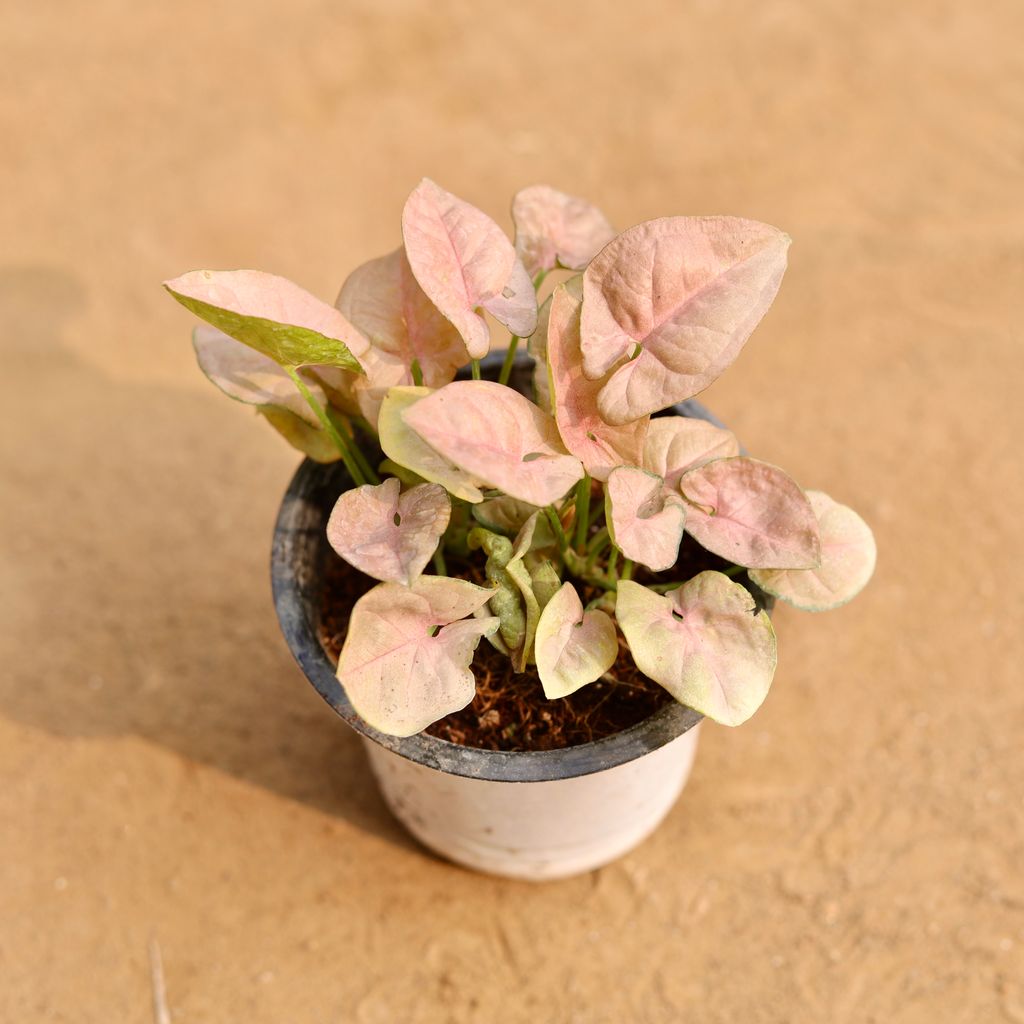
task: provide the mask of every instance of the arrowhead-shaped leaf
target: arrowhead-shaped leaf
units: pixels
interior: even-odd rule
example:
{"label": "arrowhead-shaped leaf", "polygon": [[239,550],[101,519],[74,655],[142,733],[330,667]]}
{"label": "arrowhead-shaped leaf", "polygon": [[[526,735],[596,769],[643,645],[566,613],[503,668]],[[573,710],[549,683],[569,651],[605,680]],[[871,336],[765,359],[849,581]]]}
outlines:
{"label": "arrowhead-shaped leaf", "polygon": [[552,418],[513,389],[488,381],[456,381],[411,405],[403,413],[404,420],[431,448],[472,476],[483,480],[511,496],[540,507],[560,499],[585,474],[579,461],[566,453]]}
{"label": "arrowhead-shaped leaf", "polygon": [[430,300],[416,281],[403,248],[389,254],[365,263],[350,274],[341,289],[335,305],[377,348],[397,358],[408,368],[417,360],[426,386],[438,387],[453,380],[456,370],[470,360],[460,334]]}
{"label": "arrowhead-shaped leaf", "polygon": [[717,459],[733,457],[740,455],[739,442],[731,432],[698,418],[671,415],[652,419],[645,442],[642,466],[646,469],[662,477],[669,488],[676,488],[683,472]]}
{"label": "arrowhead-shaped leaf", "polygon": [[743,587],[719,572],[702,572],[678,589],[661,596],[632,581],[619,581],[615,614],[639,670],[668,690],[677,700],[722,724],[736,726],[747,720],[762,703],[771,684],[777,660],[775,635],[767,612],[758,612],[752,595]]}
{"label": "arrowhead-shaped leaf", "polygon": [[604,421],[598,409],[598,396],[606,380],[591,381],[582,372],[580,344],[580,313],[582,301],[582,277],[576,277],[558,287],[552,295],[546,346],[554,412],[559,432],[568,450],[580,460],[592,477],[603,482],[615,467],[621,465],[638,465],[642,459],[649,420],[645,417],[624,425],[613,426]]}
{"label": "arrowhead-shaped leaf", "polygon": [[755,568],[813,568],[819,564],[821,551],[816,518],[807,496],[790,477],[777,467],[746,457],[736,457],[717,460],[687,471],[679,479],[679,490],[688,502],[686,531],[706,549],[739,565]]}
{"label": "arrowhead-shaped leaf", "polygon": [[763,590],[804,610],[813,611],[829,610],[844,604],[858,594],[873,574],[876,558],[876,546],[871,530],[860,516],[851,509],[834,501],[821,491],[807,491],[807,495],[817,518],[821,540],[821,564],[817,568],[801,570],[753,569],[747,575]]}
{"label": "arrowhead-shaped leaf", "polygon": [[582,270],[600,249],[615,236],[615,232],[601,211],[585,200],[564,193],[545,185],[537,185],[520,190],[513,199],[512,215],[515,226],[515,248],[531,277],[559,266],[572,270]]}
{"label": "arrowhead-shaped leaf", "polygon": [[370,344],[340,312],[284,278],[256,271],[242,270],[226,272],[193,271],[163,284],[171,295],[192,312],[226,334],[268,356],[282,366],[321,364],[336,366],[359,373],[362,369],[357,358],[365,352]]}
{"label": "arrowhead-shaped leaf", "polygon": [[[220,390],[237,401],[260,407],[272,406],[289,411],[313,428],[319,427],[319,421],[291,378],[281,366],[269,357],[230,337],[214,327],[205,324],[196,327],[193,333],[193,343],[200,369]],[[327,402],[322,387],[303,373],[308,388],[322,405]]]}
{"label": "arrowhead-shaped leaf", "polygon": [[382,401],[378,419],[378,435],[382,450],[392,461],[429,481],[441,484],[454,496],[471,503],[481,502],[484,497],[479,487],[486,481],[461,469],[426,442],[404,419],[404,414],[434,392],[428,387],[403,387],[390,388]]}
{"label": "arrowhead-shaped leaf", "polygon": [[758,222],[729,217],[674,217],[645,222],[622,233],[596,256],[584,274],[582,341],[585,373],[593,379],[601,378],[639,346],[639,355],[617,368],[604,386],[599,399],[602,416],[611,423],[626,423],[690,397],[707,387],[733,361],[775,297],[784,271],[789,238],[783,232]]}
{"label": "arrowhead-shaped leaf", "polygon": [[[459,610],[474,602],[477,609],[488,600],[490,592],[459,579],[433,583],[431,595],[393,583],[381,583],[361,597],[352,610],[348,635],[339,660],[337,676],[357,712],[370,726],[393,736],[410,736],[471,702],[475,692],[475,679],[469,666],[481,636],[492,634],[499,624],[495,617],[452,620],[450,608],[457,605]],[[470,601],[451,592],[471,587]]]}
{"label": "arrowhead-shaped leaf", "polygon": [[343,493],[338,499],[327,524],[327,538],[336,552],[353,566],[378,580],[409,585],[420,575],[433,555],[449,521],[451,509],[450,499],[444,488],[434,483],[420,484],[401,494],[399,481],[392,477],[377,485],[360,486]]}
{"label": "arrowhead-shaped leaf", "polygon": [[573,584],[565,582],[544,608],[537,627],[535,643],[535,659],[545,695],[549,700],[566,696],[598,678],[610,669],[618,656],[618,643],[614,623],[607,614],[599,610],[585,611]]}
{"label": "arrowhead-shaped leaf", "polygon": [[490,346],[489,328],[477,311],[480,306],[489,310],[516,335],[528,336],[536,326],[536,296],[512,245],[498,225],[481,211],[425,178],[406,201],[402,219],[403,237],[410,267],[422,290],[459,332],[472,359],[483,358]]}
{"label": "arrowhead-shaped leaf", "polygon": [[612,540],[626,557],[656,572],[667,570],[675,564],[687,514],[684,504],[679,495],[666,489],[661,478],[635,467],[622,466],[614,469],[608,478],[605,489],[606,518]]}

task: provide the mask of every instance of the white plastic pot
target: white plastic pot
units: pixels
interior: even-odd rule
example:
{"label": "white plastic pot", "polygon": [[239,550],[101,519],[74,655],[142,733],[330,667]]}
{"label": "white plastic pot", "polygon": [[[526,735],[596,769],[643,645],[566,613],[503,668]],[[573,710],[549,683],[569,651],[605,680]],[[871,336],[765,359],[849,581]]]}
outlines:
{"label": "white plastic pot", "polygon": [[574,875],[604,865],[628,852],[654,831],[675,802],[688,777],[696,749],[699,726],[694,726],[668,743],[637,758],[594,773],[546,781],[512,782],[480,779],[439,771],[420,764],[364,738],[370,761],[390,810],[418,840],[435,852],[461,865],[492,874],[537,881]]}

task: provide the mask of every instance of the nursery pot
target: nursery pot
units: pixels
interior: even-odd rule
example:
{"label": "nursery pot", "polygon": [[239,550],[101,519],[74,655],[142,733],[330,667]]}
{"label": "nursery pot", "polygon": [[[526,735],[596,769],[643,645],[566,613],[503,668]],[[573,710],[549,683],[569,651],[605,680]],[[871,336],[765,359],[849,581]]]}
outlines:
{"label": "nursery pot", "polygon": [[[288,645],[305,675],[331,708],[361,735],[384,798],[395,816],[427,847],[457,863],[491,874],[536,880],[564,877],[602,866],[633,848],[653,831],[669,811],[686,782],[694,758],[701,714],[673,701],[642,722],[603,739],[562,749],[533,752],[507,752],[465,747],[423,733],[402,739],[380,733],[365,723],[352,707],[318,638],[324,564],[335,556],[326,543],[326,522],[338,495],[352,484],[341,462],[323,466],[308,460],[301,465],[287,490],[276,524],[272,555],[272,581],[277,614]],[[675,408],[675,412],[718,421],[692,400]]]}

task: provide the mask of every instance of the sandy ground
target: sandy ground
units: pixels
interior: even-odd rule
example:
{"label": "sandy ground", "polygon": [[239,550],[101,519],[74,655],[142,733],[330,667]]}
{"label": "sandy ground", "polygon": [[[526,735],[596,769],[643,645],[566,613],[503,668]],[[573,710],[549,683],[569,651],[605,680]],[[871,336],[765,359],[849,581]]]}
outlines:
{"label": "sandy ground", "polygon": [[[0,1020],[14,1022],[153,1021],[150,946],[160,947],[172,1022],[676,1022],[752,1024],[1024,1022],[1024,702],[1021,565],[1024,212],[1024,16],[1015,2],[829,2],[510,4],[346,3],[6,3],[0,65],[0,304],[3,320],[0,762]],[[379,801],[357,744],[306,686],[276,631],[266,562],[273,515],[297,459],[268,429],[211,389],[192,365],[189,316],[160,292],[160,280],[196,266],[271,269],[330,299],[349,268],[396,245],[402,199],[425,173],[501,218],[516,187],[542,180],[595,199],[620,226],[667,213],[736,213],[778,224],[796,239],[780,298],[737,365],[706,397],[756,453],[861,509],[877,530],[881,562],[872,588],[847,609],[816,617],[780,611],[781,666],[765,708],[743,729],[707,728],[689,789],[658,834],[622,862],[579,879],[537,887],[479,877],[431,858],[403,835]]]}

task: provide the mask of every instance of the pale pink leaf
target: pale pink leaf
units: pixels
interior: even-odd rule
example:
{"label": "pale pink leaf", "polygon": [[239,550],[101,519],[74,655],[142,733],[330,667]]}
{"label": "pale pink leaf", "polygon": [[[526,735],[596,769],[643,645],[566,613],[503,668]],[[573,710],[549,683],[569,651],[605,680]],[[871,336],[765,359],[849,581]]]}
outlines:
{"label": "pale pink leaf", "polygon": [[753,569],[748,574],[753,582],[767,592],[804,610],[813,611],[829,610],[846,603],[859,593],[873,575],[876,559],[876,546],[871,530],[860,516],[849,507],[839,504],[821,491],[806,492],[818,521],[821,540],[821,564],[818,568],[799,570],[769,569]]}
{"label": "pale pink leaf", "polygon": [[716,460],[685,472],[679,480],[679,490],[688,503],[686,531],[706,549],[739,565],[755,568],[813,568],[819,564],[821,551],[816,518],[806,494],[789,476],[775,466],[746,457],[736,457]]}
{"label": "pale pink leaf", "polygon": [[531,277],[559,266],[572,270],[582,270],[603,246],[615,236],[615,232],[604,215],[597,207],[583,199],[567,194],[545,185],[536,185],[520,190],[513,199],[512,215],[515,226],[515,248]]}
{"label": "pale pink leaf", "polygon": [[411,405],[403,413],[404,420],[432,449],[470,475],[485,481],[510,496],[540,507],[560,499],[585,474],[581,462],[565,452],[553,418],[512,389],[490,381],[456,381]]}
{"label": "pale pink leaf", "polygon": [[[408,198],[403,211],[402,226],[406,253],[414,276],[427,296],[460,333],[471,358],[483,358],[490,346],[489,328],[476,309],[496,304],[496,317],[505,316],[529,335],[535,326],[536,302],[531,285],[529,296],[524,293],[519,262],[512,244],[494,221],[480,210],[442,189],[429,179],[424,179]],[[531,303],[533,308],[531,325],[529,310]]]}
{"label": "pale pink leaf", "polygon": [[530,337],[537,330],[538,310],[536,293],[531,279],[517,256],[508,280],[500,293],[482,303],[483,307],[499,322],[509,329],[512,334],[522,338]]}
{"label": "pale pink leaf", "polygon": [[433,555],[449,522],[451,502],[444,488],[434,483],[420,484],[401,494],[399,480],[390,477],[378,485],[364,485],[345,492],[338,498],[327,524],[328,541],[337,553],[356,568],[378,580],[409,585],[421,574]]}
{"label": "pale pink leaf", "polygon": [[391,388],[385,395],[380,407],[377,424],[379,441],[384,454],[396,464],[419,475],[426,480],[440,484],[454,496],[471,503],[480,503],[484,499],[480,488],[486,481],[461,469],[426,442],[404,419],[404,413],[435,392],[430,388],[403,386]]}
{"label": "pale pink leaf", "polygon": [[547,357],[547,336],[553,295],[549,295],[539,308],[537,328],[528,341],[528,352],[535,362],[533,376],[534,399],[537,405],[546,413],[553,413],[550,374]]}
{"label": "pale pink leaf", "polygon": [[192,312],[225,333],[270,357],[282,366],[325,364],[361,372],[358,357],[366,351],[370,343],[340,312],[284,278],[256,271],[241,270],[228,272],[194,271],[163,284],[171,295]]}
{"label": "pale pink leaf", "polygon": [[580,460],[592,477],[603,482],[616,466],[641,464],[649,419],[645,417],[624,425],[613,426],[605,422],[598,409],[598,395],[606,379],[590,380],[582,372],[579,329],[582,298],[582,277],[575,277],[557,288],[552,295],[546,340],[546,353],[554,412],[559,432],[567,449]]}
{"label": "pale pink leaf", "polygon": [[739,442],[733,433],[699,418],[670,415],[652,419],[646,437],[642,464],[644,468],[662,477],[669,488],[676,488],[682,474],[687,470],[717,459],[733,457],[740,454]]}
{"label": "pale pink leaf", "polygon": [[687,514],[684,504],[679,495],[666,489],[661,478],[636,467],[621,466],[612,471],[605,486],[606,518],[612,540],[624,556],[656,572],[667,570],[675,564]]}
{"label": "pale pink leaf", "polygon": [[[382,732],[397,736],[411,736],[444,716],[465,707],[475,695],[475,681],[470,665],[480,637],[492,634],[498,627],[497,617],[451,620],[449,612],[416,590],[393,583],[381,583],[357,600],[351,615],[347,637],[339,659],[337,676],[355,709],[368,724]],[[490,591],[465,583],[476,592],[471,600],[446,598],[442,604],[481,607],[490,598]],[[465,581],[451,580],[452,585]]]}
{"label": "pale pink leaf", "polygon": [[535,660],[546,698],[550,700],[566,696],[597,679],[611,668],[618,656],[618,640],[613,620],[604,612],[598,609],[585,612],[577,592],[571,583],[565,582],[541,612],[535,639]]}
{"label": "pale pink leaf", "polygon": [[[315,429],[320,426],[319,420],[286,371],[270,357],[230,337],[212,326],[203,324],[193,330],[193,343],[200,369],[220,390],[237,401],[260,407],[271,406],[286,410]],[[304,379],[312,394],[322,404],[326,402],[326,396],[319,384],[303,373]]]}
{"label": "pale pink leaf", "polygon": [[619,581],[616,599],[616,617],[639,670],[668,690],[677,701],[724,725],[735,726],[747,720],[761,705],[769,689],[777,662],[776,638],[767,612],[758,611],[750,592],[721,573],[705,571],[663,597],[632,581]]}
{"label": "pale pink leaf", "polygon": [[626,356],[638,355],[615,369],[598,398],[602,414],[609,422],[624,423],[677,403],[705,389],[734,359],[770,305],[782,280],[790,238],[777,229],[754,221],[725,217],[674,217],[645,222],[622,233],[599,253],[585,271],[581,331],[585,373],[594,380],[604,376]]}
{"label": "pale pink leaf", "polygon": [[469,361],[469,355],[459,333],[430,300],[416,281],[403,248],[399,248],[390,254],[367,262],[351,273],[341,288],[336,306],[378,349],[396,357],[408,367],[417,360],[426,386],[438,387],[453,380],[457,369]]}

